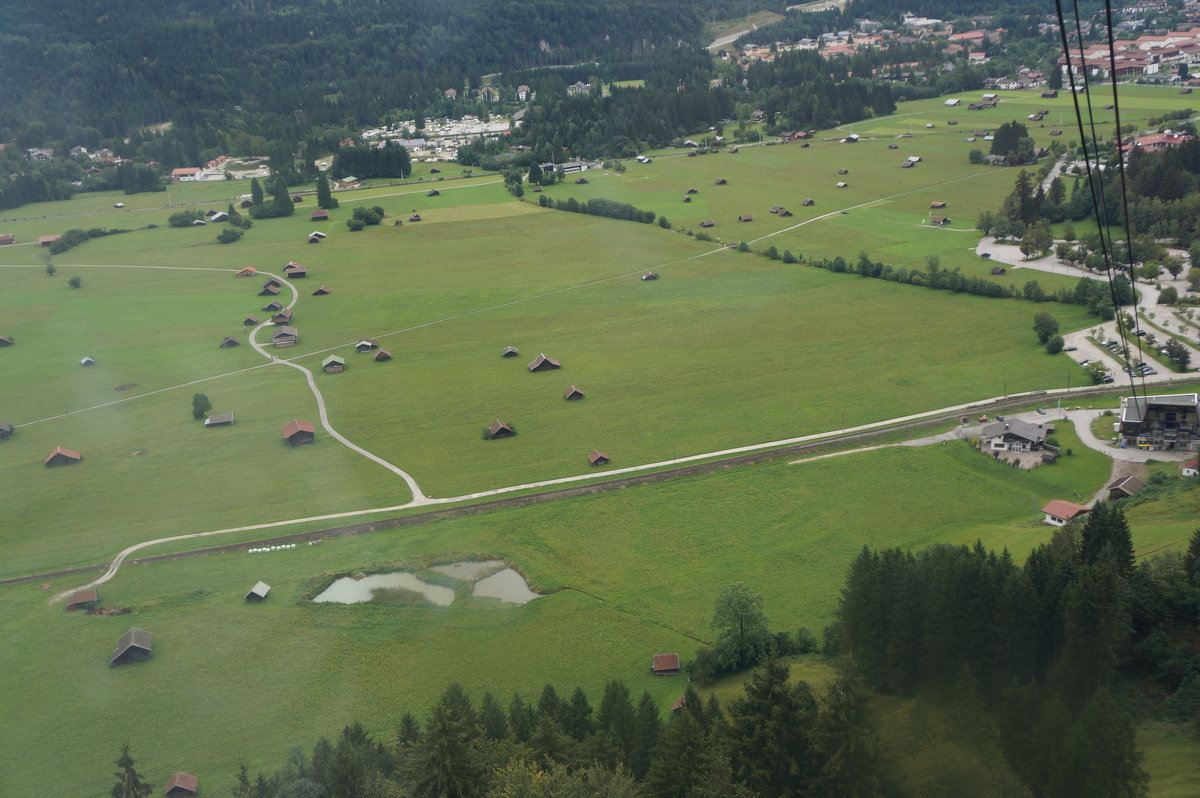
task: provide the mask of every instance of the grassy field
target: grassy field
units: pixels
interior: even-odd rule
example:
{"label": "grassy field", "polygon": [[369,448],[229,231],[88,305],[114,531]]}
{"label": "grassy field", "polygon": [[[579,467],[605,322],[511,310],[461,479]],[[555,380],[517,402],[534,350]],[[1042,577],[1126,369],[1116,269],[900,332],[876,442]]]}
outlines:
{"label": "grassy field", "polygon": [[[377,733],[390,733],[403,709],[423,710],[448,681],[461,681],[475,695],[488,688],[500,695],[550,682],[564,688],[580,684],[596,698],[606,678],[621,677],[636,694],[647,689],[666,706],[684,685],[645,674],[648,654],[667,649],[688,655],[707,638],[712,597],[722,584],[744,580],[765,595],[768,614],[775,627],[821,629],[831,618],[846,564],[863,545],[917,547],[939,542],[1007,547],[1019,558],[1049,536],[1036,511],[1050,497],[1081,498],[1107,476],[1103,456],[1084,451],[1053,466],[1023,473],[959,445],[896,448],[794,465],[777,463],[684,480],[318,544],[266,555],[224,554],[128,567],[100,592],[105,606],[128,607],[132,614],[106,617],[73,614],[46,603],[48,593],[71,586],[69,580],[4,588],[0,630],[12,643],[0,689],[0,722],[20,717],[25,733],[0,740],[0,755],[42,762],[41,740],[82,724],[93,731],[58,770],[67,795],[88,795],[88,777],[104,770],[116,741],[128,736],[150,773],[175,770],[180,756],[204,778],[227,778],[238,758],[260,767],[279,761],[288,748],[359,718]],[[497,555],[517,564],[538,590],[553,594],[521,607],[468,598],[447,609],[312,605],[297,598],[307,580],[321,573],[353,571],[388,563],[454,560],[459,553]],[[147,664],[108,670],[105,657],[119,635],[132,624],[155,633],[155,658]],[[264,605],[245,605],[242,594],[259,578],[272,585],[272,598]],[[1138,550],[1160,546],[1159,530],[1147,522],[1134,527]],[[187,724],[173,723],[182,698],[163,686],[186,683]],[[12,772],[6,791],[26,792],[35,786]],[[1077,444],[1069,427],[1058,432],[1065,447]],[[38,677],[53,662],[55,680]],[[286,698],[303,690],[303,703]]]}

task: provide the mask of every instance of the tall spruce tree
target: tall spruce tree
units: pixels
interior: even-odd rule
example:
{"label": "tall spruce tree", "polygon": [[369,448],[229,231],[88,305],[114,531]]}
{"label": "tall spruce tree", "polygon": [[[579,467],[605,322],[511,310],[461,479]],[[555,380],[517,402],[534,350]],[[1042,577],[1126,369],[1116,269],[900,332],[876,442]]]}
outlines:
{"label": "tall spruce tree", "polygon": [[114,763],[117,769],[114,773],[116,781],[111,791],[112,798],[147,798],[153,790],[153,786],[142,777],[135,768],[135,761],[129,753],[129,743],[123,743],[120,757]]}
{"label": "tall spruce tree", "polygon": [[264,200],[264,193],[261,185],[257,177],[251,179],[250,189],[251,195],[251,200],[254,205],[261,205]]}
{"label": "tall spruce tree", "polygon": [[328,210],[335,209],[339,206],[339,201],[332,196],[328,180],[323,174],[316,179],[316,190],[317,204],[319,208]]}

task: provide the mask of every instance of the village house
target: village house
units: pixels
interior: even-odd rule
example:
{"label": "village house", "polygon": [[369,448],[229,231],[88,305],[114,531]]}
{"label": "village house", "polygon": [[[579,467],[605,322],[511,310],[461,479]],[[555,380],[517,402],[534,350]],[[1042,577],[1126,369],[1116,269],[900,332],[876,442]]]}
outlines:
{"label": "village house", "polygon": [[1147,450],[1165,450],[1200,451],[1200,395],[1193,393],[1134,397],[1122,397],[1120,418],[1118,430],[1122,445]]}
{"label": "village house", "polygon": [[1089,507],[1062,500],[1053,500],[1042,508],[1044,515],[1043,523],[1055,526],[1063,526],[1078,517],[1090,511]]}
{"label": "village house", "polygon": [[1028,452],[1042,449],[1048,434],[1053,432],[1053,428],[1016,419],[989,423],[981,428],[979,434],[982,450],[986,452]]}

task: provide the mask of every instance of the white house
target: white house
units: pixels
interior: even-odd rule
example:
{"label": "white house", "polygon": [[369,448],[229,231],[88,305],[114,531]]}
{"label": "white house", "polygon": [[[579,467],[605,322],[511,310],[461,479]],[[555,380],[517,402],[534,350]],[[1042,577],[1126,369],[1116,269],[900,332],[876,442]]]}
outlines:
{"label": "white house", "polygon": [[1041,509],[1044,514],[1043,523],[1055,526],[1063,526],[1081,515],[1090,511],[1088,507],[1062,500],[1053,500]]}

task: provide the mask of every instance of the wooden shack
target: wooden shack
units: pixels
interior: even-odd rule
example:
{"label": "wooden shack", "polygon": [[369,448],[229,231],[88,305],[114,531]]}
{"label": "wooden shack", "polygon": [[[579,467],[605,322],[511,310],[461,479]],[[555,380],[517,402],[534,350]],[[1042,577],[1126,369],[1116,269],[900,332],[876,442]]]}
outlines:
{"label": "wooden shack", "polygon": [[152,636],[150,632],[134,627],[127,631],[119,640],[117,646],[110,655],[110,665],[114,666],[142,661],[150,658],[152,654]]}
{"label": "wooden shack", "polygon": [[80,453],[58,446],[44,459],[44,466],[51,467],[81,463],[82,457]]}
{"label": "wooden shack", "polygon": [[249,602],[260,602],[264,601],[268,598],[271,587],[264,582],[258,581],[245,596],[245,600]]}
{"label": "wooden shack", "polygon": [[315,442],[315,428],[309,421],[295,419],[282,426],[282,439],[290,446],[298,446],[310,444]]}
{"label": "wooden shack", "polygon": [[490,440],[514,436],[516,431],[509,425],[497,418],[485,431],[485,438]]}
{"label": "wooden shack", "polygon": [[528,364],[528,371],[535,372],[553,370],[561,368],[561,364],[558,361],[548,357],[543,354],[539,354],[535,359]]}

